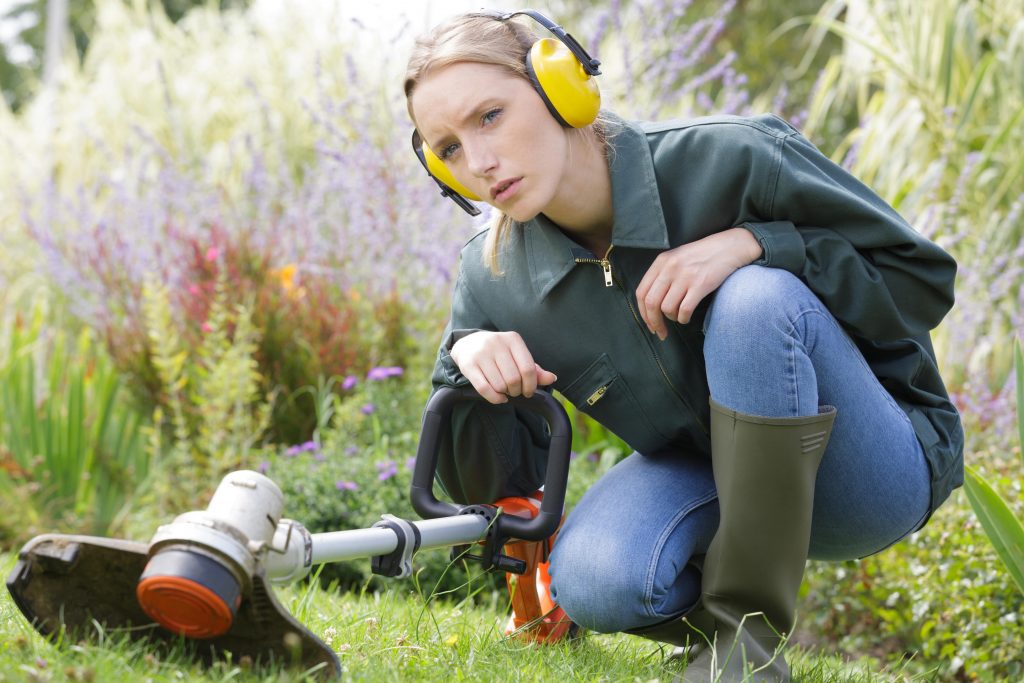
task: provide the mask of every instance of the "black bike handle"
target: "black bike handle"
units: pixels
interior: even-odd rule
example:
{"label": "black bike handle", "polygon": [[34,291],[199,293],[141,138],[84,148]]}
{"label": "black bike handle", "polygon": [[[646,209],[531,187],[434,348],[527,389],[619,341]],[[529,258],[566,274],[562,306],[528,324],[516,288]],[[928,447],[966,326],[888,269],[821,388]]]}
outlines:
{"label": "black bike handle", "polygon": [[[501,532],[512,538],[537,541],[545,539],[555,532],[561,520],[565,497],[571,447],[571,429],[568,417],[562,405],[545,391],[536,391],[531,398],[518,397],[510,398],[509,403],[516,408],[536,413],[547,422],[551,435],[544,484],[544,495],[538,515],[533,520],[505,514],[500,517]],[[410,493],[410,500],[415,511],[425,519],[453,516],[461,513],[465,506],[440,501],[434,496],[433,487],[437,464],[441,430],[449,425],[449,418],[456,403],[485,400],[471,387],[455,388],[442,387],[432,396],[425,409]]]}

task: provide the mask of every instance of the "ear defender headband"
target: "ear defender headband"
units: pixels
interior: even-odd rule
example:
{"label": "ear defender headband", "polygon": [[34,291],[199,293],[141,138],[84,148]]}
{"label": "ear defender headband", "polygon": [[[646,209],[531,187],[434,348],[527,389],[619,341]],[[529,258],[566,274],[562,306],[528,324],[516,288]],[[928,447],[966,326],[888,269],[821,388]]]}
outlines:
{"label": "ear defender headband", "polygon": [[[525,66],[531,82],[555,120],[565,127],[581,128],[591,124],[597,117],[601,100],[597,83],[593,76],[600,75],[600,61],[591,57],[578,41],[547,17],[532,9],[507,13],[480,12],[480,16],[487,16],[499,21],[506,21],[518,15],[527,15],[549,30],[557,39],[545,38],[535,42],[526,55]],[[413,149],[424,168],[440,187],[442,196],[449,197],[470,215],[478,216],[481,211],[467,200],[480,201],[478,197],[456,180],[450,171],[421,138],[415,129],[412,135]]]}

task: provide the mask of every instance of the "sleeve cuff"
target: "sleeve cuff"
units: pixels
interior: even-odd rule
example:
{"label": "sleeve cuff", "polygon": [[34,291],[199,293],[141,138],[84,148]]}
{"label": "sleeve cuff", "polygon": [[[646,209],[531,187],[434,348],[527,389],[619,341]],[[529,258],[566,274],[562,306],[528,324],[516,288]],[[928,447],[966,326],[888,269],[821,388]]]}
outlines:
{"label": "sleeve cuff", "polygon": [[804,240],[792,222],[786,221],[775,221],[771,222],[745,222],[740,226],[752,233],[763,249],[763,255],[753,264],[780,268],[798,275],[802,272],[806,257]]}
{"label": "sleeve cuff", "polygon": [[480,330],[472,329],[458,329],[450,332],[444,340],[439,350],[438,367],[441,376],[439,378],[446,386],[457,387],[468,386],[470,382],[462,374],[457,365],[451,357],[450,352],[455,343],[462,338]]}

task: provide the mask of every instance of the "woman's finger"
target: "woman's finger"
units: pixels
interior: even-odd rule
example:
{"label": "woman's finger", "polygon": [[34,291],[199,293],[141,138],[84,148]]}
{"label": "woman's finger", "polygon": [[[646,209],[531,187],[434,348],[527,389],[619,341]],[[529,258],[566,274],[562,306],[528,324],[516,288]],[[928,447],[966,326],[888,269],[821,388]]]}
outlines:
{"label": "woman's finger", "polygon": [[662,309],[662,302],[671,285],[671,281],[664,277],[658,277],[651,285],[642,300],[638,300],[638,304],[641,310],[645,311],[644,317],[649,330],[661,337],[666,330]]}

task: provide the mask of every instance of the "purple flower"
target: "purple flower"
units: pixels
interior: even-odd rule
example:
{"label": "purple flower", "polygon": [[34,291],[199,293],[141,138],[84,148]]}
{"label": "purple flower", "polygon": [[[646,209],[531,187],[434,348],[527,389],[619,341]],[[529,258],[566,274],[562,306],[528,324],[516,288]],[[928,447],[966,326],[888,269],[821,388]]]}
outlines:
{"label": "purple flower", "polygon": [[360,409],[363,414],[369,415],[375,412],[375,408],[374,404],[370,403],[366,403]]}
{"label": "purple flower", "polygon": [[397,474],[397,466],[395,462],[391,460],[388,461],[375,463],[378,471],[378,481],[385,481],[391,478]]}
{"label": "purple flower", "polygon": [[259,473],[265,474],[269,470],[270,462],[263,460],[259,465],[257,469]]}
{"label": "purple flower", "polygon": [[356,454],[359,452],[359,448],[354,445],[349,445],[344,452],[345,454],[351,456]]}
{"label": "purple flower", "polygon": [[314,441],[308,441],[301,444],[289,447],[285,452],[285,456],[290,457],[294,457],[305,452],[319,452],[319,445]]}
{"label": "purple flower", "polygon": [[370,370],[367,375],[367,379],[371,381],[380,381],[391,377],[395,377],[403,375],[404,371],[402,367],[398,366],[383,366],[381,367],[375,367]]}
{"label": "purple flower", "polygon": [[335,486],[336,490],[343,491],[354,491],[359,488],[356,482],[339,480],[340,481],[336,481]]}
{"label": "purple flower", "polygon": [[358,381],[356,375],[347,375],[343,381],[341,386],[343,390],[349,390],[353,389],[356,385]]}
{"label": "purple flower", "polygon": [[416,457],[411,455],[406,461],[405,465],[406,469],[411,471],[415,469]]}

